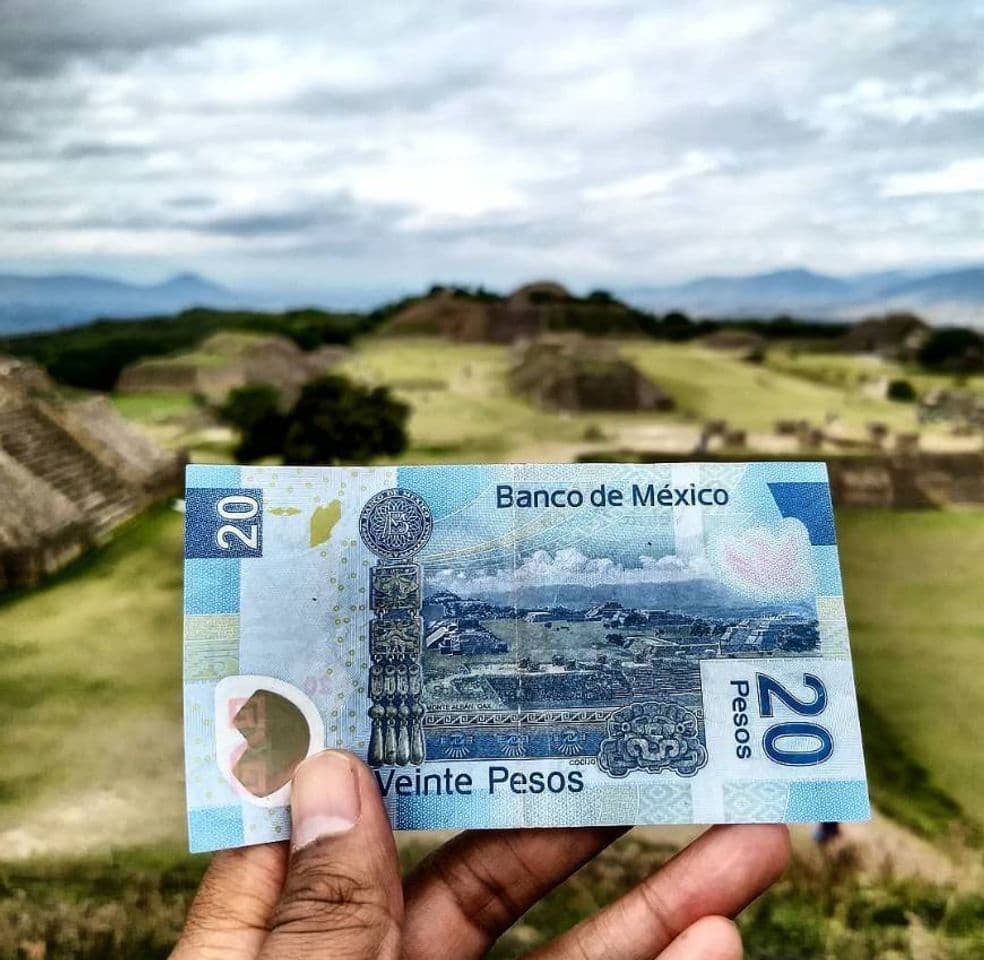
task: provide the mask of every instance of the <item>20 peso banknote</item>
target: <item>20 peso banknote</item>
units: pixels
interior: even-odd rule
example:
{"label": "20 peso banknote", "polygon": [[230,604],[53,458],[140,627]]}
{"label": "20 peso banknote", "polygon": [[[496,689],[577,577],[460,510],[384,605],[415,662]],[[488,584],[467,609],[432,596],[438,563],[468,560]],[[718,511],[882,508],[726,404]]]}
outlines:
{"label": "20 peso banknote", "polygon": [[829,488],[823,463],[746,463],[406,466],[351,468],[190,466],[187,473],[184,649],[186,769],[190,846],[195,852],[282,839],[289,835],[290,777],[298,761],[326,747],[345,747],[370,763],[393,824],[399,829],[627,824],[864,820],[870,814]]}

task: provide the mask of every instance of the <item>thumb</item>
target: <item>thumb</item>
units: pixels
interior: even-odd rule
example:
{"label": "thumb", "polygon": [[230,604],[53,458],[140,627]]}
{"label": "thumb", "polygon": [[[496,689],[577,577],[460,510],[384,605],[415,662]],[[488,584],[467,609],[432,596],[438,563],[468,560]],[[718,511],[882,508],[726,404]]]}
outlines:
{"label": "thumb", "polygon": [[269,960],[288,960],[326,956],[360,960],[398,958],[403,910],[402,890],[395,841],[371,772],[354,755],[339,751],[326,751],[304,760],[294,775],[292,790],[292,853],[281,897],[271,917],[271,929],[260,957]]}

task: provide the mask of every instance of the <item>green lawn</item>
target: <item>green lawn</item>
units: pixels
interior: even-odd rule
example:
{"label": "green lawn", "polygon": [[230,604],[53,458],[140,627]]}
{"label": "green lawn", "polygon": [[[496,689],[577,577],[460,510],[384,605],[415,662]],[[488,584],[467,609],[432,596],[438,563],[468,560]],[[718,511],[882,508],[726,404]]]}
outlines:
{"label": "green lawn", "polygon": [[[182,842],[180,699],[181,517],[163,508],[133,523],[106,548],[75,565],[43,588],[0,604],[0,648],[5,664],[0,691],[10,709],[0,730],[0,838],[20,848],[97,848],[119,836],[134,842]],[[897,752],[929,770],[937,783],[977,821],[984,823],[984,771],[977,759],[975,719],[984,713],[984,683],[979,666],[984,635],[980,584],[984,551],[984,510],[941,512],[839,511],[838,521],[859,688],[870,714],[871,740],[882,760]],[[841,404],[846,417],[909,416],[908,408],[737,361],[733,357],[696,346],[624,341],[621,348],[677,397],[682,409],[671,415],[564,415],[545,413],[507,392],[508,348],[425,339],[368,338],[346,360],[346,371],[370,382],[390,384],[412,404],[410,461],[486,461],[501,458],[557,459],[579,445],[591,426],[609,436],[649,423],[675,423],[688,414],[725,417],[737,424],[765,429],[780,415],[818,417]],[[187,395],[153,394],[113,398],[128,416],[145,421],[168,409],[189,410],[193,402]],[[882,798],[913,796],[913,779],[899,780],[901,768],[871,764]],[[921,814],[899,808],[895,813],[932,833],[948,811],[929,796]],[[226,444],[226,438],[202,435],[200,443]],[[225,459],[225,448],[209,452]]]}
{"label": "green lawn", "polygon": [[112,403],[120,414],[126,418],[145,423],[159,422],[168,418],[188,413],[197,408],[198,404],[194,397],[189,392],[169,391],[150,391],[135,393],[118,393],[111,395]]}
{"label": "green lawn", "polygon": [[180,842],[183,834],[181,711],[181,610],[183,525],[181,515],[162,508],[137,520],[106,547],[77,563],[43,587],[0,604],[0,654],[5,665],[0,680],[0,700],[6,710],[0,732],[0,843],[10,856],[40,848],[74,850],[161,840]]}
{"label": "green lawn", "polygon": [[675,398],[683,410],[702,418],[724,418],[734,426],[756,431],[771,431],[777,419],[805,419],[821,425],[829,414],[837,414],[847,426],[863,427],[870,420],[882,420],[898,430],[916,429],[914,407],[865,396],[856,390],[816,382],[764,366],[742,362],[731,353],[688,344],[683,345],[641,341],[625,345],[623,352],[635,360],[639,367]]}
{"label": "green lawn", "polygon": [[[0,740],[0,960],[42,955],[87,958],[149,960],[166,957],[207,859],[184,853],[180,702],[181,516],[161,508],[128,527],[108,546],[71,567],[43,588],[0,603],[0,650],[5,662],[0,697],[7,708]],[[976,819],[984,820],[984,793],[975,725],[984,705],[981,670],[980,564],[984,551],[984,511],[910,513],[850,510],[837,514],[859,691],[869,707],[863,722],[873,795],[884,810],[931,835],[946,834],[947,819],[956,815],[950,794]],[[785,879],[741,917],[748,957],[775,960],[794,942],[805,957],[919,956],[928,942],[939,960],[961,960],[980,955],[984,898],[923,880],[858,875],[848,849],[832,858],[799,859]],[[495,957],[516,957],[598,908],[646,874],[669,852],[631,835],[534,909],[504,940]],[[403,837],[404,860],[413,861],[430,845]]]}
{"label": "green lawn", "polygon": [[[107,546],[78,562],[37,590],[0,600],[0,702],[6,707],[0,731],[0,958],[56,956],[143,959],[165,957],[206,859],[185,854],[180,687],[182,517],[161,507],[128,526]],[[984,510],[925,512],[840,510],[837,522],[870,777],[875,801],[894,818],[936,837],[959,811],[984,824],[984,776],[977,724],[984,711],[984,624],[981,583],[984,561]],[[689,417],[721,417],[752,430],[767,429],[781,416],[820,418],[838,410],[851,423],[880,419],[905,427],[912,408],[865,398],[855,385],[830,385],[798,374],[751,366],[698,346],[626,341],[621,348],[677,398],[681,409],[670,415],[565,416],[544,413],[507,393],[508,348],[375,338],[364,341],[345,364],[348,371],[375,383],[389,383],[413,405],[409,460],[561,459],[592,427],[610,437],[643,424],[676,424]],[[930,956],[963,960],[981,955],[984,899],[921,881],[860,876],[852,866],[849,859],[804,861],[742,917],[749,958],[782,958],[793,942],[804,957]],[[508,936],[496,957],[514,956],[594,910],[650,870],[669,851],[651,848],[632,834],[529,914]],[[192,410],[192,398],[179,394],[114,396],[121,413],[143,423]],[[410,861],[424,851],[406,838],[400,846]]]}
{"label": "green lawn", "polygon": [[[570,460],[596,448],[660,448],[662,439],[648,431],[691,426],[690,445],[696,443],[698,424],[705,419],[726,419],[732,426],[755,432],[771,432],[778,418],[805,418],[818,424],[834,413],[849,427],[861,428],[869,421],[880,419],[899,431],[916,430],[915,406],[868,397],[850,377],[843,384],[819,382],[797,370],[786,371],[741,362],[734,355],[693,344],[673,344],[642,340],[622,340],[621,350],[678,402],[673,413],[562,413],[543,411],[509,391],[510,347],[496,345],[456,343],[434,338],[390,338],[377,336],[362,339],[339,369],[368,383],[388,385],[413,408],[409,424],[411,444],[403,459],[415,462],[474,462],[502,460]],[[112,400],[122,414],[150,427],[194,410],[196,401],[187,393],[116,394]],[[196,438],[180,436],[182,445],[200,447]],[[829,362],[851,359],[833,357]]]}
{"label": "green lawn", "polygon": [[838,511],[837,524],[848,614],[859,695],[875,710],[905,750],[930,770],[940,786],[957,800],[978,823],[984,824],[984,779],[980,727],[984,707],[984,510],[957,510],[946,512],[901,512],[854,510]]}
{"label": "green lawn", "polygon": [[919,393],[935,388],[959,388],[984,392],[984,374],[959,377],[949,374],[929,372],[917,366],[888,361],[869,355],[803,352],[774,347],[767,353],[767,365],[773,369],[825,384],[859,389],[866,383],[895,379],[907,379]]}
{"label": "green lawn", "polygon": [[[900,431],[917,429],[914,406],[866,396],[860,382],[867,373],[909,375],[919,389],[951,383],[951,378],[927,374],[910,375],[894,365],[876,364],[862,357],[771,352],[766,366],[743,363],[732,354],[691,344],[674,344],[643,340],[622,340],[621,350],[675,399],[679,408],[671,414],[548,413],[511,394],[507,380],[511,352],[507,346],[456,343],[434,338],[389,338],[376,336],[363,339],[342,366],[342,371],[370,383],[389,385],[413,407],[410,423],[411,447],[406,458],[419,462],[496,460],[521,458],[562,459],[576,445],[585,446],[585,436],[602,432],[610,447],[618,446],[619,433],[653,424],[670,424],[722,418],[741,429],[770,432],[778,418],[805,418],[821,424],[828,414],[838,414],[847,425],[861,428],[870,420],[883,420]],[[113,402],[123,415],[142,423],[153,423],[193,411],[197,403],[188,393],[150,392],[113,395]]]}

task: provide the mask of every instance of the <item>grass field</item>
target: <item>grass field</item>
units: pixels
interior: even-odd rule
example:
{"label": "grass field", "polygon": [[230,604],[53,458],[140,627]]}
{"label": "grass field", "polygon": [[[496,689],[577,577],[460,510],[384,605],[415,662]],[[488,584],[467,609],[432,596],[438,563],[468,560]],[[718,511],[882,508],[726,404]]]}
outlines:
{"label": "grass field", "polygon": [[144,423],[154,423],[194,411],[198,405],[191,393],[172,391],[151,391],[135,393],[116,393],[111,396],[113,404],[119,413],[129,419]]}
{"label": "grass field", "polygon": [[768,351],[767,364],[771,369],[801,377],[816,382],[837,387],[860,388],[866,384],[892,379],[907,379],[919,393],[936,388],[960,388],[980,392],[984,391],[984,375],[961,376],[929,372],[919,367],[886,361],[876,356],[866,355],[805,352],[779,348],[774,348]]}
{"label": "grass field", "polygon": [[41,589],[8,600],[0,608],[0,654],[5,665],[0,680],[0,700],[6,707],[0,730],[0,848],[9,857],[47,850],[98,849],[135,842],[180,841],[182,834],[181,655],[182,517],[162,508],[137,520],[108,546],[78,562]]}
{"label": "grass field", "polygon": [[[783,879],[740,916],[747,960],[870,960],[979,960],[984,950],[984,895],[884,873],[876,885],[857,871],[850,848],[830,857],[798,854]],[[157,851],[130,850],[113,857],[0,866],[0,960],[46,957],[80,960],[165,960],[181,926],[185,913],[207,860]],[[633,833],[621,839],[541,902],[508,931],[489,956],[496,960],[521,957],[607,904],[648,875],[674,852],[671,845],[655,844]],[[418,862],[429,846],[414,840],[400,845],[405,869]]]}
{"label": "grass field", "polygon": [[237,437],[231,429],[217,422],[212,412],[198,398],[187,392],[151,391],[145,392],[111,394],[111,400],[117,411],[141,429],[149,438],[162,447],[186,452],[191,461],[205,463],[227,463],[233,460]]}
{"label": "grass field", "polygon": [[492,461],[509,458],[514,450],[546,444],[576,443],[599,418],[581,415],[565,417],[540,411],[510,393],[506,378],[509,361],[508,348],[481,344],[458,344],[440,340],[368,338],[343,364],[342,371],[368,383],[389,385],[413,407],[410,422],[411,447],[404,459],[420,462],[439,461]]}
{"label": "grass field", "polygon": [[701,418],[722,418],[741,428],[757,431],[770,431],[778,418],[806,419],[821,424],[828,415],[837,415],[848,426],[862,427],[870,420],[881,420],[898,430],[912,430],[916,425],[913,408],[862,395],[857,391],[814,382],[764,366],[737,361],[734,355],[693,345],[679,345],[639,341],[625,346],[623,351],[679,402],[681,409]]}
{"label": "grass field", "polygon": [[[386,384],[411,405],[410,447],[403,459],[419,463],[510,460],[571,460],[597,449],[693,449],[703,420],[724,418],[734,427],[761,434],[772,433],[776,419],[806,419],[821,425],[828,416],[838,416],[842,425],[860,432],[869,421],[883,421],[897,431],[916,430],[915,405],[894,403],[867,395],[859,378],[870,362],[851,357],[802,355],[764,366],[744,363],[731,354],[691,344],[673,344],[642,340],[622,340],[620,350],[676,400],[677,409],[669,413],[564,413],[543,411],[509,391],[510,350],[506,346],[456,343],[438,339],[368,337],[359,342],[340,370],[370,384]],[[144,426],[161,443],[192,448],[199,459],[229,457],[229,442],[223,440],[216,449],[201,435],[208,418],[188,393],[115,394],[112,400],[120,412]],[[832,366],[837,374],[818,374],[820,362]],[[925,375],[922,380],[947,383],[948,379]]]}
{"label": "grass field", "polygon": [[540,410],[510,392],[507,381],[510,358],[509,348],[484,344],[462,344],[433,339],[371,337],[361,341],[341,369],[369,383],[389,385],[414,408],[410,422],[411,446],[406,458],[414,461],[565,460],[600,446],[659,448],[659,442],[645,432],[691,425],[694,431],[706,418],[725,419],[734,427],[754,432],[771,433],[778,418],[804,418],[821,425],[829,415],[837,416],[845,427],[861,430],[870,421],[883,421],[899,432],[917,429],[914,405],[894,403],[867,395],[854,383],[842,386],[819,382],[797,374],[741,362],[731,354],[691,344],[673,344],[639,340],[621,341],[621,351],[677,401],[677,409],[670,413],[553,413]]}
{"label": "grass field", "polygon": [[939,512],[839,511],[837,523],[858,691],[890,728],[905,750],[931,770],[938,784],[980,823],[984,823],[984,765],[981,761],[980,721],[984,714],[984,630],[982,572],[984,557],[984,509]]}

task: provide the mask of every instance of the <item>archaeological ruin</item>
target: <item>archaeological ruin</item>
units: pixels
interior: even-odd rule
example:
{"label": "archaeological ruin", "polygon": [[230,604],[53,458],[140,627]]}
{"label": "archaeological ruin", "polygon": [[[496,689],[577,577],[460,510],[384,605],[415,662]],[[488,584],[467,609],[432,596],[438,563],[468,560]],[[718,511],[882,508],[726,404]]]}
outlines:
{"label": "archaeological ruin", "polygon": [[139,361],[124,369],[115,388],[121,392],[187,392],[216,403],[222,401],[232,389],[252,384],[268,383],[278,388],[287,400],[292,399],[304,384],[337,364],[347,354],[344,348],[329,345],[310,352],[303,351],[289,338],[278,335],[260,335],[242,332],[227,331],[212,334],[193,351]]}
{"label": "archaeological ruin", "polygon": [[447,289],[441,289],[407,304],[390,318],[383,329],[389,335],[439,336],[466,342],[512,343],[519,339],[534,337],[546,332],[578,329],[600,334],[625,329],[629,317],[633,315],[632,308],[605,294],[577,297],[555,281],[539,281],[522,286],[505,298],[478,298]]}
{"label": "archaeological ruin", "polygon": [[665,411],[673,409],[675,401],[620,354],[614,343],[590,340],[578,334],[551,334],[519,341],[514,345],[510,380],[512,388],[545,409],[573,411]]}
{"label": "archaeological ruin", "polygon": [[98,396],[75,401],[67,399],[41,369],[29,362],[0,356],[0,504],[0,590],[30,586],[106,538],[110,532],[151,505],[181,492],[183,459],[179,455],[160,449],[121,417],[106,398]]}

